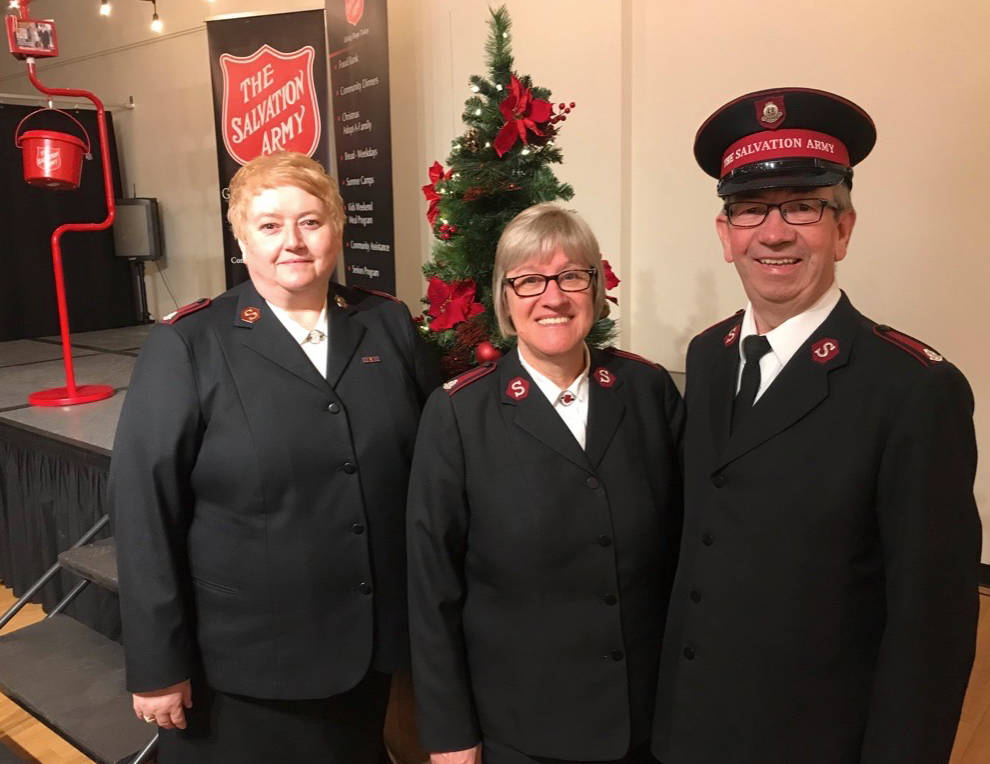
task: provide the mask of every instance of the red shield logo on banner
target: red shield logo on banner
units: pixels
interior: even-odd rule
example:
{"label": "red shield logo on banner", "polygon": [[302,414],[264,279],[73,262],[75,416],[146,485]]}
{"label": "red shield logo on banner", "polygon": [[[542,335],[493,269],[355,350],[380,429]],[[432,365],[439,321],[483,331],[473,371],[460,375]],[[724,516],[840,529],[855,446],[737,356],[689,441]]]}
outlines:
{"label": "red shield logo on banner", "polygon": [[317,148],[321,134],[321,121],[313,75],[315,51],[311,45],[289,53],[283,53],[266,44],[246,58],[223,53],[218,59],[223,75],[222,132],[225,148],[233,159],[243,165],[255,157],[281,150],[295,151],[311,156]]}
{"label": "red shield logo on banner", "polygon": [[44,173],[48,175],[60,169],[62,165],[61,158],[61,150],[58,148],[51,148],[44,146],[38,146],[36,152],[36,164]]}
{"label": "red shield logo on banner", "polygon": [[364,0],[344,0],[346,20],[352,25],[357,25],[362,18],[365,4]]}

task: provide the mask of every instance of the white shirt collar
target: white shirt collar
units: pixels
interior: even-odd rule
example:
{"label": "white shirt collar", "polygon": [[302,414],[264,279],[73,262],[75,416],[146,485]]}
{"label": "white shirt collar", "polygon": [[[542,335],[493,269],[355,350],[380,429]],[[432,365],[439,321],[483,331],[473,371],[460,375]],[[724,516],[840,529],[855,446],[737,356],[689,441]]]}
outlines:
{"label": "white shirt collar", "polygon": [[[785,321],[765,335],[771,346],[771,351],[776,357],[781,367],[785,366],[790,359],[833,310],[841,298],[841,291],[834,280],[828,290],[808,309]],[[744,360],[742,349],[744,338],[757,333],[752,304],[748,302],[741,329],[740,340],[738,344],[740,358]]]}
{"label": "white shirt collar", "polygon": [[584,349],[584,367],[577,377],[565,388],[561,388],[527,362],[521,351],[516,351],[521,364],[552,405],[556,406],[565,392],[569,392],[582,404],[587,400],[589,387],[590,353],[585,344]]}
{"label": "white shirt collar", "polygon": [[[301,346],[311,333],[311,331],[302,326],[292,318],[288,311],[266,300],[267,304],[292,337]],[[327,303],[326,299],[317,320],[312,330],[321,331],[325,339],[328,335]]]}

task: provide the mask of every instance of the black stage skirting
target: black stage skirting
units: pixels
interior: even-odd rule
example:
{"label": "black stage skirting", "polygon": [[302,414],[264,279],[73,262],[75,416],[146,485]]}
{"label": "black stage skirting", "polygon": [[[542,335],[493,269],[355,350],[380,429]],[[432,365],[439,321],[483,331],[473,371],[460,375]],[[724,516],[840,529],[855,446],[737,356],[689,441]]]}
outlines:
{"label": "black stage skirting", "polygon": [[[106,401],[67,407],[41,408],[27,405],[29,392],[65,384],[61,347],[56,338],[0,342],[0,579],[19,596],[56,561],[57,554],[74,544],[105,512],[104,500],[113,434],[137,352],[149,329],[144,325],[72,335],[76,384],[110,384],[117,392]],[[91,584],[65,612],[113,639],[119,638],[120,623],[116,596]],[[61,573],[39,593],[38,600],[46,610],[55,605],[79,580],[70,574]],[[100,536],[110,535],[108,528]]]}

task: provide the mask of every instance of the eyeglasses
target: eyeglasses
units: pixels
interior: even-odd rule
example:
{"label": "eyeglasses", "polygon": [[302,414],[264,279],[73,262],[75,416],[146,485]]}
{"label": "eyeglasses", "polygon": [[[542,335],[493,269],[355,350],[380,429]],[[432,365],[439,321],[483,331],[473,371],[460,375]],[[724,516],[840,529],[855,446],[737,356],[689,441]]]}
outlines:
{"label": "eyeglasses", "polygon": [[835,204],[823,199],[794,199],[778,204],[750,201],[731,202],[725,205],[724,210],[730,224],[735,227],[746,228],[757,227],[763,223],[773,208],[778,209],[784,221],[792,225],[808,225],[820,222],[825,208],[840,209]]}
{"label": "eyeglasses", "polygon": [[559,289],[565,292],[579,292],[587,290],[597,276],[597,270],[593,268],[576,270],[566,270],[554,275],[532,274],[526,274],[504,279],[504,283],[508,284],[518,297],[529,297],[541,295],[546,291],[549,281],[556,281]]}

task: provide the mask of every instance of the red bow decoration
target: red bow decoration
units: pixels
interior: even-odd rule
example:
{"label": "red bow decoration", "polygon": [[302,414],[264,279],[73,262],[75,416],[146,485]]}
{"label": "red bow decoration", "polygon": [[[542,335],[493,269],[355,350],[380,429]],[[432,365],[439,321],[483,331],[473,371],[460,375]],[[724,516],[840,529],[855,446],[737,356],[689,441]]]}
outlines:
{"label": "red bow decoration", "polygon": [[442,197],[438,192],[435,185],[442,180],[449,180],[452,175],[452,170],[448,170],[445,174],[441,164],[436,160],[428,171],[429,173],[430,183],[422,186],[422,191],[425,198],[429,203],[426,218],[432,227],[439,213],[439,201]]}
{"label": "red bow decoration", "polygon": [[506,122],[494,140],[494,147],[500,158],[515,145],[517,139],[528,145],[527,130],[538,136],[544,135],[537,125],[548,121],[551,116],[552,106],[548,101],[532,98],[531,88],[524,88],[516,76],[512,74],[510,84],[510,94],[500,103],[500,111]]}
{"label": "red bow decoration", "polygon": [[476,289],[475,281],[469,279],[447,283],[436,277],[430,277],[427,296],[430,305],[428,313],[433,319],[428,326],[433,331],[440,331],[452,328],[456,325],[484,311],[484,305],[474,301]]}
{"label": "red bow decoration", "polygon": [[[620,279],[616,276],[607,259],[602,259],[605,284],[606,291],[610,290],[617,286],[621,283]],[[619,301],[613,296],[607,294],[605,298],[617,305]]]}

